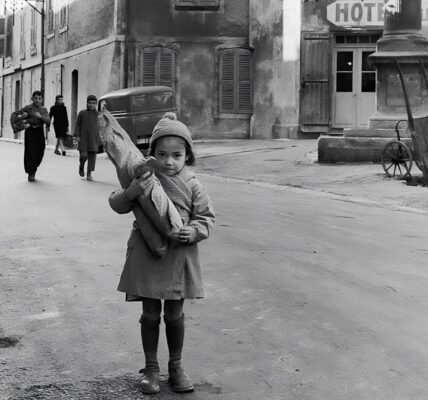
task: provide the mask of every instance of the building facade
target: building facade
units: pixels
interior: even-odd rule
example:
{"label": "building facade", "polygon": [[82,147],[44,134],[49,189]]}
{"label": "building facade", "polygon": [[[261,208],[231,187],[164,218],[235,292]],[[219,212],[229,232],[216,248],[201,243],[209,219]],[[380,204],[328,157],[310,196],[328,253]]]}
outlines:
{"label": "building facade", "polygon": [[[376,73],[367,58],[376,48],[376,41],[382,35],[384,8],[393,6],[398,0],[127,0],[44,0],[45,17],[44,30],[45,104],[51,106],[57,94],[63,94],[73,124],[78,111],[86,106],[86,96],[91,93],[100,96],[110,91],[134,86],[167,85],[175,89],[178,117],[190,126],[195,138],[303,138],[348,128],[367,129],[369,116],[375,111]],[[6,17],[6,37],[1,81],[2,105],[1,110],[2,136],[13,136],[9,121],[10,112],[29,103],[32,91],[40,89],[41,67],[41,16],[28,5]],[[428,5],[423,4],[423,20],[428,19]],[[40,9],[42,1],[31,2]]]}

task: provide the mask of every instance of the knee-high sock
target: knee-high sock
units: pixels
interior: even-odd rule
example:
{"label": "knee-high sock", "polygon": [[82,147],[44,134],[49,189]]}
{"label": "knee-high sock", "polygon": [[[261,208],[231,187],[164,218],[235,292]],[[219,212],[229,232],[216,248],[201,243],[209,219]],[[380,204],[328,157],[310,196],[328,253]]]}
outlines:
{"label": "knee-high sock", "polygon": [[164,316],[166,335],[169,351],[169,364],[180,361],[181,359],[184,339],[184,313],[182,316],[175,320],[169,320]]}
{"label": "knee-high sock", "polygon": [[157,353],[159,336],[159,332],[160,318],[157,320],[149,320],[143,317],[140,318],[141,330],[141,335],[143,348],[145,356],[146,364],[146,368],[151,368],[159,370],[159,364],[157,358]]}

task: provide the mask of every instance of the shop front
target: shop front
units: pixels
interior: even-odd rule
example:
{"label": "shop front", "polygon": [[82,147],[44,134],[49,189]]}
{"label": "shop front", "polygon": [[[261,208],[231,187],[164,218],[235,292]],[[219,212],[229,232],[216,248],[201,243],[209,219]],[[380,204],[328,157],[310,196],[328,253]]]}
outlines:
{"label": "shop front", "polygon": [[[313,1],[309,0],[302,4],[301,80],[300,109],[301,131],[323,133],[345,129],[369,129],[369,118],[376,112],[376,69],[369,61],[369,55],[376,51],[376,42],[382,35],[386,9],[399,11],[401,2],[397,0],[329,0]],[[428,33],[428,0],[422,0],[422,32],[426,37]]]}

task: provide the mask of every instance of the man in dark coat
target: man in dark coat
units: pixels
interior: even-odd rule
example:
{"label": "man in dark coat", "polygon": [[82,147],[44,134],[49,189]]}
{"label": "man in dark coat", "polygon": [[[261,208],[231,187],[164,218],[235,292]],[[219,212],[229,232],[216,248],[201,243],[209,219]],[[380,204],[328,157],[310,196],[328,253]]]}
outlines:
{"label": "man in dark coat", "polygon": [[11,124],[15,133],[25,128],[24,145],[24,167],[25,171],[28,175],[28,181],[34,182],[36,172],[43,158],[47,139],[47,131],[45,135],[44,125],[49,125],[50,119],[47,109],[42,106],[43,102],[43,95],[41,91],[35,91],[31,96],[32,104],[28,105],[23,108],[12,113],[11,118]]}
{"label": "man in dark coat", "polygon": [[79,175],[84,178],[85,172],[84,168],[86,161],[88,161],[87,174],[87,180],[92,181],[93,178],[91,173],[95,170],[96,156],[101,143],[98,132],[97,121],[98,114],[97,109],[97,98],[93,95],[89,95],[87,98],[87,109],[79,112],[76,122],[74,135],[78,141],[78,149],[80,154]]}

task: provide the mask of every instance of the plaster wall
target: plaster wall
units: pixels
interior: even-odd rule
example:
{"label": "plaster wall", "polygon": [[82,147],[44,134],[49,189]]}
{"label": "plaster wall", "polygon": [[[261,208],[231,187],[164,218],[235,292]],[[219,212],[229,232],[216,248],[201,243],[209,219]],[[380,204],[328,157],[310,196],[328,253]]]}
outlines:
{"label": "plaster wall", "polygon": [[[117,54],[120,44],[112,43],[110,45],[102,47],[57,61],[47,63],[45,67],[46,78],[45,87],[45,105],[48,109],[55,103],[55,96],[61,92],[61,64],[63,67],[62,86],[64,102],[67,107],[70,121],[74,121],[76,116],[72,114],[71,102],[72,90],[72,71],[77,70],[79,74],[78,85],[77,112],[86,107],[86,96],[94,93],[97,97],[112,90],[117,90],[120,86],[120,72],[121,64],[118,60]],[[4,93],[5,97],[3,119],[3,137],[14,137],[10,123],[10,115],[15,109],[15,86],[17,81],[21,81],[21,107],[31,103],[31,93],[40,88],[40,65],[33,68],[21,71],[4,77]],[[49,139],[54,140],[52,132]],[[19,138],[23,135],[21,131]]]}
{"label": "plaster wall", "polygon": [[73,0],[68,2],[68,22],[66,30],[59,27],[60,10],[59,6],[53,8],[54,14],[54,29],[53,33],[47,35],[46,48],[46,58],[61,54],[98,41],[106,38],[115,33],[115,0],[95,0],[85,1]]}
{"label": "plaster wall", "polygon": [[129,56],[129,86],[138,86],[138,72],[135,67],[136,53],[146,46],[167,46],[176,50],[176,102],[179,118],[190,127],[194,138],[240,138],[249,136],[249,116],[220,116],[218,112],[218,91],[219,79],[217,50],[222,46],[237,46],[248,47],[248,16],[249,12],[248,0],[221,1],[219,10],[206,11],[176,10],[174,0],[150,0],[145,3],[135,0],[129,2],[129,29],[130,41],[128,49],[134,49]]}
{"label": "plaster wall", "polygon": [[300,5],[300,0],[288,0],[284,3],[276,0],[250,0],[250,46],[255,48],[254,59],[255,64],[254,85],[254,112],[251,125],[251,137],[264,138],[295,137],[298,133],[299,91],[298,85],[299,79]]}
{"label": "plaster wall", "polygon": [[152,36],[161,36],[176,37],[187,36],[192,41],[199,37],[209,36],[210,37],[218,37],[218,41],[222,42],[224,37],[248,37],[248,0],[220,0],[220,9],[211,11],[203,11],[179,10],[175,9],[175,0],[148,0],[144,1],[136,0],[129,0],[130,35],[136,39]]}

